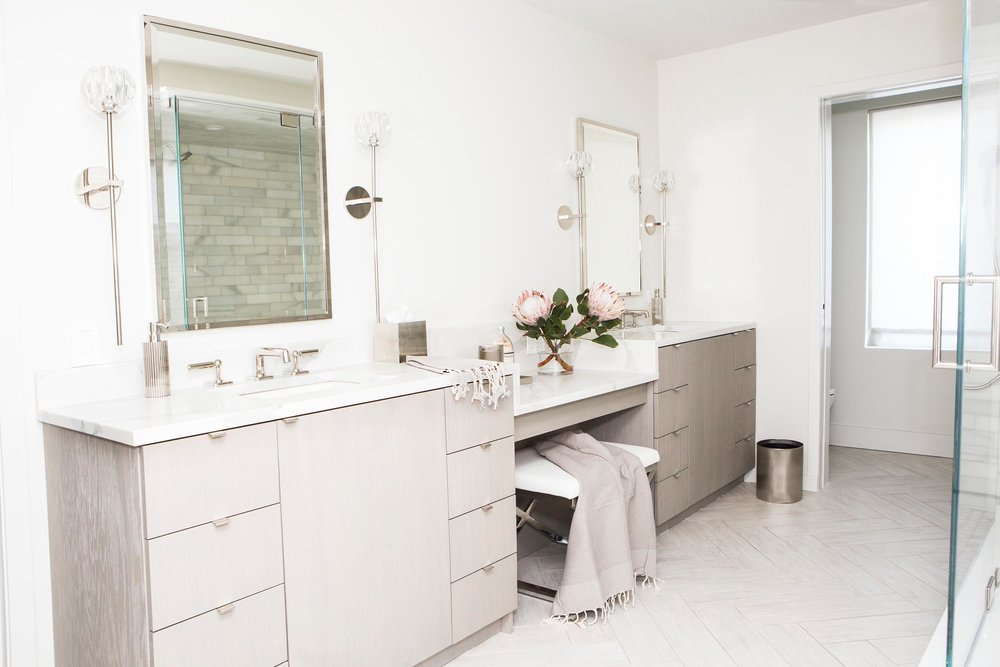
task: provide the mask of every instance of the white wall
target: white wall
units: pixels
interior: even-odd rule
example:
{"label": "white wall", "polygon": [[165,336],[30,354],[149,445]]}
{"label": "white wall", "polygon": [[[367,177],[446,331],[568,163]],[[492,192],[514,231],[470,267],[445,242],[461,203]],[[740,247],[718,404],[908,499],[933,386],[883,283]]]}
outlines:
{"label": "white wall", "polygon": [[[832,300],[830,306],[832,330],[831,386],[837,390],[831,414],[831,444],[947,457],[953,454],[955,372],[931,368],[929,350],[908,350],[867,347],[868,199],[868,109],[940,98],[947,93],[937,90],[834,105],[832,116]],[[960,88],[950,88],[947,94],[961,95]]]}
{"label": "white wall", "polygon": [[[87,66],[118,64],[143,78],[142,13],[225,29],[323,51],[325,71],[334,318],[330,321],[171,335],[174,388],[208,379],[183,370],[185,362],[223,355],[230,376],[251,373],[253,346],[342,338],[348,342],[329,346],[338,361],[364,360],[373,314],[370,226],[350,219],[339,204],[348,186],[368,182],[368,153],[353,140],[353,123],[362,109],[385,110],[393,119],[393,137],[380,153],[379,184],[385,202],[379,214],[384,312],[408,303],[435,328],[508,319],[511,299],[524,287],[577,289],[576,234],[558,228],[554,217],[559,204],[575,204],[575,184],[562,165],[575,146],[575,118],[582,116],[641,132],[645,174],[657,168],[656,64],[650,59],[510,0],[467,2],[457,0],[342,2],[291,0],[281,3],[187,0],[110,1],[85,6],[63,2],[57,10],[42,3],[0,0],[0,157],[0,195],[9,182],[10,203],[0,196],[0,259],[3,364],[0,403],[10,585],[12,665],[44,665],[52,663],[43,462],[40,428],[34,417],[35,373],[91,364],[93,384],[80,387],[92,395],[142,391],[135,368],[154,301],[145,111],[141,99],[122,114],[116,126],[117,167],[126,184],[119,209],[125,347],[115,349],[107,217],[79,205],[70,191],[78,170],[104,161],[103,120],[83,105],[78,86]],[[647,242],[647,285],[658,282],[656,239]],[[471,355],[482,340],[464,340]]]}
{"label": "white wall", "polygon": [[821,157],[820,102],[822,98],[961,73],[961,3],[928,2],[658,62],[661,164],[677,175],[677,189],[668,195],[668,217],[674,226],[669,234],[667,316],[676,319],[749,319],[758,322],[757,438],[781,437],[805,442],[805,486],[816,489],[820,475],[823,322],[822,317]]}

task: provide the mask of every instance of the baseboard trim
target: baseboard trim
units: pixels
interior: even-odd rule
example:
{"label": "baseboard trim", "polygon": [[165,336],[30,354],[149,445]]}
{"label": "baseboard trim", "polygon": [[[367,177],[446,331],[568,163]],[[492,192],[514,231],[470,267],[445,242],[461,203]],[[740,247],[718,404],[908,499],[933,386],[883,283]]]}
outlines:
{"label": "baseboard trim", "polygon": [[835,424],[830,425],[830,446],[841,446],[854,448],[951,458],[953,453],[953,436],[949,434],[942,434]]}

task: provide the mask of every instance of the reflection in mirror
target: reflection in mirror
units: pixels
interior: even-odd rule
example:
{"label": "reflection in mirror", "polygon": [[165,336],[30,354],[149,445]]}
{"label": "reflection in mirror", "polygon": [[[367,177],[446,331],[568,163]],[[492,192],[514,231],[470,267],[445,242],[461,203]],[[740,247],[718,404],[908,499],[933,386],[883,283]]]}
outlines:
{"label": "reflection in mirror", "polygon": [[585,236],[587,274],[591,282],[604,281],[623,294],[638,294],[641,290],[641,239],[639,161],[639,134],[580,118],[578,122],[577,151],[587,151],[593,158],[593,170],[585,179],[586,217]]}
{"label": "reflection in mirror", "polygon": [[314,52],[192,26],[146,18],[147,77],[150,85],[150,149],[155,189],[158,316],[173,331],[215,327],[330,318],[325,182],[321,55]]}

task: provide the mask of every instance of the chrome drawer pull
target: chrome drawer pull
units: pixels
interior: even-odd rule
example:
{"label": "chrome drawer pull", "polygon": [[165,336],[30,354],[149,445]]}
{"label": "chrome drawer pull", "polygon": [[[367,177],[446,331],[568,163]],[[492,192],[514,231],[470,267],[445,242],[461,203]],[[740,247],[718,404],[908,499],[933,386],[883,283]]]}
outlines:
{"label": "chrome drawer pull", "polygon": [[488,512],[493,509],[493,504],[489,504],[487,505],[486,505],[481,508],[483,512]]}
{"label": "chrome drawer pull", "polygon": [[216,610],[220,615],[224,615],[232,612],[235,608],[235,603],[230,603],[220,607]]}
{"label": "chrome drawer pull", "polygon": [[291,417],[289,418],[284,418],[283,417],[282,422],[286,424],[291,424],[295,423],[300,419],[297,417]]}
{"label": "chrome drawer pull", "polygon": [[486,449],[490,448],[492,446],[492,442],[488,442],[480,445],[480,448],[485,450]]}
{"label": "chrome drawer pull", "polygon": [[481,570],[486,573],[490,572],[494,569],[495,565],[491,564],[486,566]]}
{"label": "chrome drawer pull", "polygon": [[215,527],[222,527],[230,523],[230,517],[222,517],[211,521]]}
{"label": "chrome drawer pull", "polygon": [[672,391],[677,392],[679,392],[680,391],[682,387],[680,386],[672,388]]}
{"label": "chrome drawer pull", "polygon": [[684,471],[679,471],[673,475],[672,476],[672,477],[677,478],[679,478],[681,474]]}
{"label": "chrome drawer pull", "polygon": [[228,434],[227,433],[226,431],[221,431],[217,432],[212,432],[208,434],[209,438],[212,439],[219,439],[224,437]]}

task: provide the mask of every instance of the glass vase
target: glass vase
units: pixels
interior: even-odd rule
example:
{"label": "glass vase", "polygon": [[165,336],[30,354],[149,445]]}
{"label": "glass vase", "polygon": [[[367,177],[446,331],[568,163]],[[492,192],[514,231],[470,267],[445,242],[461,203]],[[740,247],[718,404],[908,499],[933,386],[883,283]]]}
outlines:
{"label": "glass vase", "polygon": [[539,344],[537,365],[539,374],[563,375],[572,373],[575,354],[574,340],[570,340],[562,342],[540,339]]}

